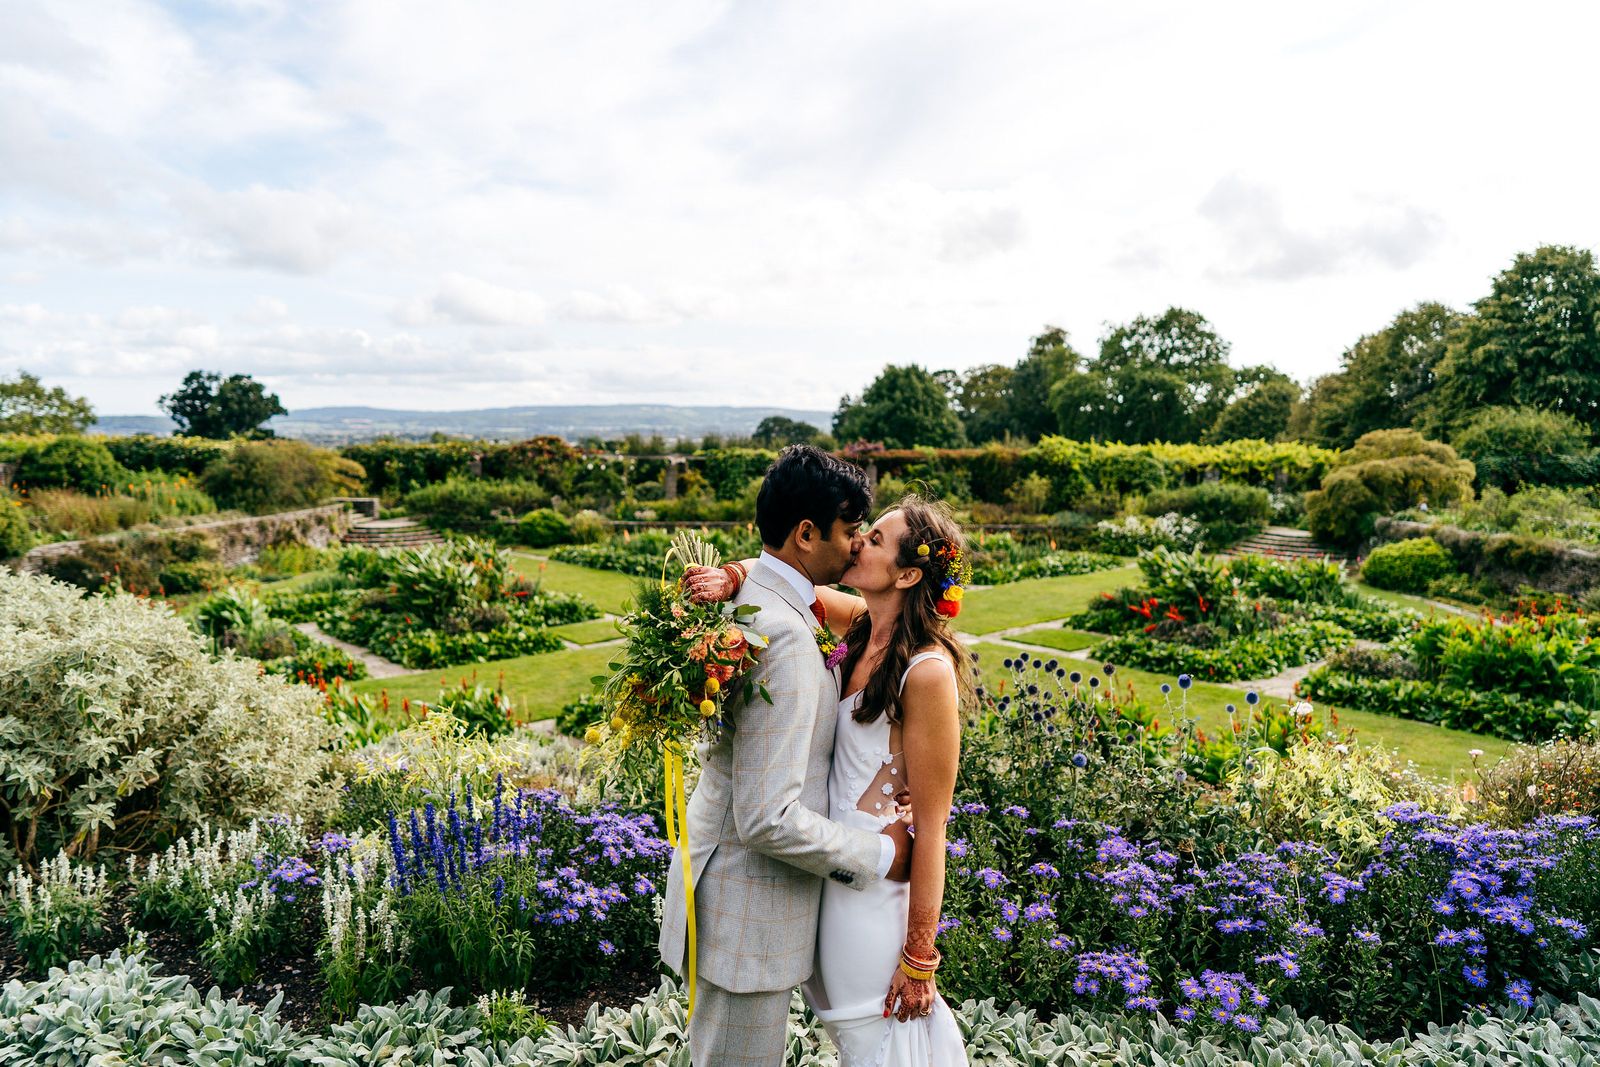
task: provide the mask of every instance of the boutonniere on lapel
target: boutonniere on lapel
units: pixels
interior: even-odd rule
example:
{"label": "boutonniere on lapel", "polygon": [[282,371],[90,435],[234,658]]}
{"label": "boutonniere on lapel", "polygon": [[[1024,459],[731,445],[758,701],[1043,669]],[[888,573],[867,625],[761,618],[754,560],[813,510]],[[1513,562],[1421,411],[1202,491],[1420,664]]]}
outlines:
{"label": "boutonniere on lapel", "polygon": [[815,628],[813,633],[819,649],[824,658],[825,668],[832,670],[844,661],[849,651],[847,643],[842,639],[835,637],[832,631],[825,625],[820,625]]}

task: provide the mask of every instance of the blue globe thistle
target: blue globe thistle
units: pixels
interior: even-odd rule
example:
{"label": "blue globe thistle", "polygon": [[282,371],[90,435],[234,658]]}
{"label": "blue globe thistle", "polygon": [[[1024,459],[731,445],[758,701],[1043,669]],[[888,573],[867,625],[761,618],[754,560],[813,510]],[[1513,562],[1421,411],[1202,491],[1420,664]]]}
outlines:
{"label": "blue globe thistle", "polygon": [[1074,767],[1081,769],[1086,767],[1088,760],[1087,755],[1081,751],[1072,755],[1071,762]]}
{"label": "blue globe thistle", "polygon": [[1260,697],[1259,693],[1252,691],[1248,691],[1245,698],[1248,705],[1254,706],[1259,703]]}
{"label": "blue globe thistle", "polygon": [[1186,674],[1180,674],[1177,679],[1177,683],[1180,688],[1186,690],[1192,685],[1192,679],[1190,675]]}

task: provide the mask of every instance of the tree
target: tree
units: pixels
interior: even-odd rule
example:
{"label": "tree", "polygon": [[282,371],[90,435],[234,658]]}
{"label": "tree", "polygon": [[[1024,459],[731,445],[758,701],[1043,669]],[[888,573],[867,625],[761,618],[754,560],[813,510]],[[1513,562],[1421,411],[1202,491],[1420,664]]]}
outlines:
{"label": "tree", "polygon": [[1569,414],[1526,407],[1495,406],[1479,410],[1452,438],[1453,446],[1476,466],[1479,485],[1514,491],[1525,484],[1592,485],[1600,468],[1587,428]]}
{"label": "tree", "polygon": [[93,423],[94,415],[87,398],[72,398],[62,387],[45,388],[37,376],[22,370],[15,381],[0,380],[0,433],[17,434],[64,434],[81,433]]}
{"label": "tree", "polygon": [[819,428],[808,423],[773,414],[762,419],[752,435],[754,443],[765,448],[780,449],[792,444],[813,442],[820,434]]}
{"label": "tree", "polygon": [[1496,278],[1489,294],[1474,304],[1476,314],[1465,320],[1453,337],[1437,373],[1439,381],[1427,414],[1427,426],[1435,431],[1448,431],[1464,424],[1478,409],[1491,405],[1528,406],[1570,414],[1592,430],[1600,426],[1600,275],[1591,252],[1564,246],[1543,246],[1531,253],[1518,255],[1511,266]]}
{"label": "tree", "polygon": [[1343,353],[1340,373],[1318,380],[1309,393],[1299,435],[1327,448],[1349,448],[1359,436],[1374,430],[1417,426],[1435,386],[1437,373],[1451,338],[1462,323],[1461,314],[1438,302],[1425,302],[1399,313],[1389,325],[1374,334],[1365,335]]}
{"label": "tree", "polygon": [[1007,421],[1011,432],[1035,441],[1057,430],[1055,414],[1046,401],[1054,385],[1080,368],[1082,358],[1071,345],[1067,332],[1059,327],[1047,326],[1043,332],[1032,339],[1028,353],[1015,367],[1010,381],[1007,405]]}
{"label": "tree", "polygon": [[277,395],[266,393],[264,387],[248,375],[236,374],[224,378],[213,372],[191,371],[175,393],[162,396],[158,403],[178,425],[177,433],[216,439],[225,439],[235,436],[271,437],[273,432],[262,428],[262,424],[274,416],[287,414]]}
{"label": "tree", "polygon": [[1206,442],[1217,442],[1242,439],[1278,440],[1286,435],[1293,410],[1300,397],[1300,387],[1286,375],[1268,368],[1254,368],[1262,372],[1254,383],[1228,405],[1205,435]]}
{"label": "tree", "polygon": [[223,456],[209,464],[200,477],[203,489],[225,507],[239,508],[254,514],[315,505],[328,496],[360,492],[366,474],[358,463],[327,450],[316,448],[300,440],[266,439],[238,443]]}
{"label": "tree", "polygon": [[1372,533],[1376,517],[1410,507],[1424,500],[1437,507],[1472,497],[1473,463],[1462,459],[1448,444],[1424,439],[1415,429],[1393,429],[1365,433],[1349,450],[1341,454],[1324,477],[1321,488],[1307,493],[1305,503],[1308,528],[1321,541],[1353,545]]}
{"label": "tree", "polygon": [[1047,406],[1054,411],[1061,434],[1080,439],[1094,438],[1134,443],[1157,441],[1195,442],[1214,425],[1232,396],[1237,375],[1226,363],[1229,346],[1199,313],[1173,306],[1155,318],[1143,316],[1110,329],[1101,342],[1098,357],[1080,371],[1069,371],[1051,389]]}
{"label": "tree", "polygon": [[74,435],[65,435],[31,447],[21,455],[15,478],[30,489],[63,488],[93,495],[109,493],[128,479],[130,473],[120,465],[106,446],[100,440]]}
{"label": "tree", "polygon": [[842,442],[865,440],[880,442],[889,448],[938,447],[958,447],[966,443],[965,434],[944,387],[928,370],[914,365],[900,366],[890,365],[866,388],[859,401],[845,395],[833,420],[834,435]]}
{"label": "tree", "polygon": [[1002,439],[1013,430],[1009,417],[1010,393],[1015,374],[1012,368],[999,364],[985,364],[971,369],[962,377],[955,398],[955,405],[969,441],[978,444]]}

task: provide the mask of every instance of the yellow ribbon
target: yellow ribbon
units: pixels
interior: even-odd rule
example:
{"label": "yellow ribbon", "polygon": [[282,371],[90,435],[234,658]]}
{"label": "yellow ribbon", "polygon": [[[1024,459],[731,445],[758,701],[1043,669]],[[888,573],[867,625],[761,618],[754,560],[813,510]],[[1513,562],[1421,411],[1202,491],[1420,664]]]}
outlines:
{"label": "yellow ribbon", "polygon": [[689,851],[683,764],[681,755],[675,745],[669,745],[664,752],[665,788],[665,818],[668,841],[682,856],[686,906],[686,973],[688,989],[687,1018],[692,1018],[694,1010],[697,961],[696,923],[692,869]]}

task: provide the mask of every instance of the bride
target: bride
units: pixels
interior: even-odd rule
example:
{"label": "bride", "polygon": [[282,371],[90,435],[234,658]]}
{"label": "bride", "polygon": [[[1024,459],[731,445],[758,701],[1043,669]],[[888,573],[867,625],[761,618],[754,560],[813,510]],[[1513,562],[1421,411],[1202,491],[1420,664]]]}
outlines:
{"label": "bride", "polygon": [[[881,880],[862,890],[823,881],[816,962],[802,992],[840,1051],[841,1067],[959,1067],[968,1063],[956,1020],[935,986],[940,953],[934,948],[945,883],[946,831],[959,760],[959,705],[972,694],[970,655],[948,625],[958,611],[963,568],[961,531],[942,506],[908,495],[872,525],[841,583],[860,591],[856,597],[825,586],[816,590],[828,629],[846,645],[829,788],[830,819],[875,831],[904,814],[907,800],[916,833],[909,884]],[[689,574],[689,591],[701,599],[725,599],[733,588],[720,570],[701,570]]]}

